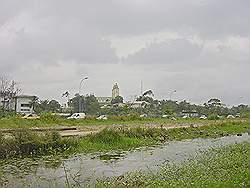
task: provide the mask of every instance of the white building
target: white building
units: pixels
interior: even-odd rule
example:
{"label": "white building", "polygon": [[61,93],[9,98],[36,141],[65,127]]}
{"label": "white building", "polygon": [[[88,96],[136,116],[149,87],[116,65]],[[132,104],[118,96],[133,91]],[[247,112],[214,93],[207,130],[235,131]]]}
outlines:
{"label": "white building", "polygon": [[112,91],[112,97],[96,97],[99,103],[103,105],[110,105],[112,100],[113,99],[120,95],[119,90],[118,84],[116,82],[113,86]]}
{"label": "white building", "polygon": [[142,108],[146,107],[149,103],[145,101],[135,101],[131,103],[128,104],[133,108]]}
{"label": "white building", "polygon": [[111,104],[112,98],[113,97],[96,97],[99,103],[102,104]]}
{"label": "white building", "polygon": [[15,111],[18,113],[27,114],[34,113],[34,107],[33,103],[35,98],[35,96],[21,95],[20,96],[16,96],[15,99]]}
{"label": "white building", "polygon": [[186,117],[191,118],[199,117],[199,113],[195,110],[182,110],[181,115],[182,117]]}
{"label": "white building", "polygon": [[10,98],[6,98],[2,97],[5,95],[0,95],[0,107],[5,108],[3,109],[8,110],[17,111],[15,112],[25,114],[34,113],[34,108],[33,104],[35,97],[36,96],[21,95]]}

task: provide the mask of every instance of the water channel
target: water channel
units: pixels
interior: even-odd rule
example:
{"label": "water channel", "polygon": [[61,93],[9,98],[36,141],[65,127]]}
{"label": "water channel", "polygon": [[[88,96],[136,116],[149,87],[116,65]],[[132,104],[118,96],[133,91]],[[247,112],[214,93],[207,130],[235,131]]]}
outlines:
{"label": "water channel", "polygon": [[124,175],[126,173],[136,171],[156,171],[163,165],[169,163],[178,163],[183,162],[189,158],[193,158],[205,151],[211,148],[217,148],[247,141],[250,141],[250,134],[243,134],[241,135],[229,136],[212,139],[198,139],[179,141],[171,141],[159,146],[141,148],[136,150],[123,152],[82,154],[63,159],[61,158],[48,160],[51,158],[23,159],[2,163],[0,167],[2,175],[0,182],[4,182],[3,187],[9,187],[13,188],[22,187],[39,187],[43,188],[52,187],[67,187],[66,181],[75,186],[84,187],[87,185],[93,186],[97,179]]}

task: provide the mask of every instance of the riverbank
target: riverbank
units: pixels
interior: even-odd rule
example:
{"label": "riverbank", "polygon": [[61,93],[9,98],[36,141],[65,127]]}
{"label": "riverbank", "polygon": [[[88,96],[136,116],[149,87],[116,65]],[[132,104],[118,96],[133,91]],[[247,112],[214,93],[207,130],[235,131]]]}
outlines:
{"label": "riverbank", "polygon": [[163,166],[160,171],[156,173],[150,172],[146,173],[138,172],[128,174],[117,178],[109,179],[105,181],[101,181],[97,187],[152,187],[156,188],[165,187],[177,188],[183,187],[187,188],[212,187],[249,187],[250,185],[249,153],[250,149],[250,142],[245,142],[245,143],[229,146],[222,148],[212,149],[203,153],[204,154],[197,159],[193,159],[180,164],[171,164]]}
{"label": "riverbank", "polygon": [[11,136],[0,134],[0,158],[4,159],[12,157],[27,157],[49,155],[73,155],[77,153],[83,153],[116,150],[131,150],[139,147],[157,145],[170,140],[178,140],[198,138],[217,137],[235,134],[239,134],[250,131],[250,122],[240,122],[234,121],[232,122],[221,122],[219,123],[196,127],[167,129],[163,127],[154,128],[148,127],[137,127],[115,126],[111,128],[107,128],[97,133],[81,138],[63,138],[56,132],[37,133],[26,129],[21,129],[15,132],[13,132]]}

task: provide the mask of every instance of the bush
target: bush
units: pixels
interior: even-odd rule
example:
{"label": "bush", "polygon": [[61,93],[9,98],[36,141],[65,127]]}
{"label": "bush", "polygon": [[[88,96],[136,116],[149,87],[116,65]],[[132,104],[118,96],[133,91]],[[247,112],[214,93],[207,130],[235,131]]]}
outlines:
{"label": "bush", "polygon": [[121,136],[119,132],[115,130],[109,129],[105,129],[99,133],[95,134],[96,135],[91,136],[91,141],[94,142],[104,143],[108,144],[118,142],[122,141],[121,140]]}
{"label": "bush", "polygon": [[241,112],[241,117],[244,118],[250,118],[250,112],[243,112],[242,114]]}
{"label": "bush", "polygon": [[208,120],[219,120],[220,119],[218,115],[214,114],[212,114],[208,116]]}
{"label": "bush", "polygon": [[15,132],[14,132],[12,137],[7,137],[0,133],[0,158],[5,158],[19,156],[34,155],[53,154],[57,152],[62,152],[67,150],[73,146],[77,144],[77,142],[73,139],[62,139],[59,133],[57,132],[48,132],[44,134],[42,133],[39,134],[27,129],[23,129]]}
{"label": "bush", "polygon": [[0,108],[0,119],[3,118],[12,117],[18,115],[13,111],[9,111],[5,110],[2,108]]}
{"label": "bush", "polygon": [[47,113],[43,113],[40,115],[40,119],[45,122],[49,122],[47,123],[51,122],[55,122],[55,123],[60,121],[61,120],[63,119],[59,116],[57,115],[55,115],[51,113],[45,112]]}

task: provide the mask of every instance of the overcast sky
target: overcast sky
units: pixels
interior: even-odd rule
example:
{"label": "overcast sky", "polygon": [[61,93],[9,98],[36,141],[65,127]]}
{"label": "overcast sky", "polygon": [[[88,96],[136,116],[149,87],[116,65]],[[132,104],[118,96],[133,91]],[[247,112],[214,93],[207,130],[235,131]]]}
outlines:
{"label": "overcast sky", "polygon": [[93,93],[97,96],[110,96],[112,85],[118,81],[122,94],[128,101],[132,96],[140,94],[140,83],[142,79],[144,90],[151,89],[155,92],[156,97],[168,99],[171,91],[178,90],[173,96],[173,100],[185,100],[200,104],[213,97],[222,99],[224,103],[231,105],[241,103],[250,104],[250,0],[244,0],[97,0],[0,0],[0,75],[6,75],[18,81],[23,90],[23,94],[38,95],[41,99],[54,98],[60,101],[63,92],[68,91],[73,95],[78,92],[80,79],[86,76],[90,77],[83,85],[82,94]]}

